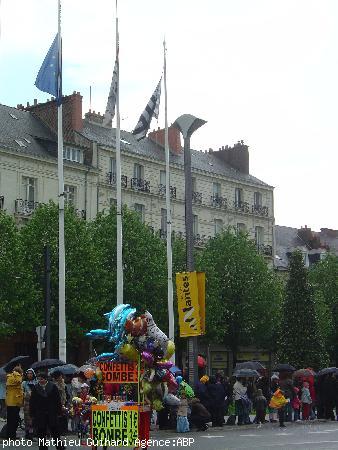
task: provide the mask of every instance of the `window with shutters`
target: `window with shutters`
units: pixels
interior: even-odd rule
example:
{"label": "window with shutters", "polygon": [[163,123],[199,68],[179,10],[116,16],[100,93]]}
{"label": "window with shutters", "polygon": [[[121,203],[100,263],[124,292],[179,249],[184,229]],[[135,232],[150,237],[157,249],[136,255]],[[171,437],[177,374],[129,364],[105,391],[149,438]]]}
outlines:
{"label": "window with shutters", "polygon": [[34,203],[36,200],[36,186],[37,180],[33,178],[29,177],[23,177],[22,180],[23,196],[23,200]]}
{"label": "window with shutters", "polygon": [[76,186],[66,185],[64,186],[65,202],[74,206],[75,206],[76,200]]}
{"label": "window with shutters", "polygon": [[138,215],[142,223],[144,223],[145,219],[145,206],[142,204],[135,203],[134,205],[134,209]]}
{"label": "window with shutters", "polygon": [[223,221],[220,219],[214,219],[214,229],[215,235],[221,232],[222,232],[223,228]]}

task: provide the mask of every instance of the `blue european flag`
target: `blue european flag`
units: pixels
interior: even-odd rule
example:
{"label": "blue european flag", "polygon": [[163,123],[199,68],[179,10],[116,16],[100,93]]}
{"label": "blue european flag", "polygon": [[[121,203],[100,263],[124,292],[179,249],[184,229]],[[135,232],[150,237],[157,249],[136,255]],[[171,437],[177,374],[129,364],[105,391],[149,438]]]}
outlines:
{"label": "blue european flag", "polygon": [[62,97],[61,86],[61,67],[59,67],[59,45],[58,34],[57,34],[47,54],[39,71],[35,82],[35,86],[41,91],[49,93],[55,97],[56,97],[58,105]]}

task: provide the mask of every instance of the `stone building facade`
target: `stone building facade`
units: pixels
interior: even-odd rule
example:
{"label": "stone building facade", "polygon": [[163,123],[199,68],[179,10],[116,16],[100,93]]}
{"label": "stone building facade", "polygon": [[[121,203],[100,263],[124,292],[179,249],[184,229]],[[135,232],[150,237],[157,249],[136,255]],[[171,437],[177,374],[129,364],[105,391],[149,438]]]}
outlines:
{"label": "stone building facade", "polygon": [[[274,219],[273,188],[249,174],[249,148],[241,141],[232,147],[222,147],[217,151],[192,151],[194,233],[196,246],[202,246],[208,238],[228,226],[247,231],[250,237],[256,241],[258,250],[270,258],[273,254],[273,231]],[[20,105],[16,108],[0,105],[0,207],[16,217],[18,224],[27,218],[37,206],[50,200],[57,201],[57,112],[55,100],[44,103],[24,106]],[[116,200],[115,129],[104,127],[102,123],[103,115],[90,111],[82,117],[82,96],[76,92],[63,100],[64,155],[65,199],[73,204],[79,215],[88,220],[93,219],[98,212],[108,209]],[[165,238],[166,230],[164,129],[150,132],[146,139],[138,143],[130,132],[121,131],[122,202],[137,211],[143,221]],[[170,180],[171,187],[173,232],[184,237],[184,179],[183,152],[180,136],[176,129],[169,127],[170,163],[171,167]]]}

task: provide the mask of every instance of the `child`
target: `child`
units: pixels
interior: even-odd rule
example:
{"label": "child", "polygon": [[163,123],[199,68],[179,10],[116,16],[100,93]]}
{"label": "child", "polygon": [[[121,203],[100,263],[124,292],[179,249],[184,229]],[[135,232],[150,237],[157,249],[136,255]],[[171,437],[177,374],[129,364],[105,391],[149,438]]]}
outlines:
{"label": "child", "polygon": [[298,396],[299,390],[299,388],[295,387],[294,388],[294,394],[295,394],[292,400],[291,401],[291,406],[293,410],[294,414],[294,421],[299,421],[300,419],[300,412],[301,402]]}
{"label": "child", "polygon": [[185,392],[183,390],[181,393],[180,403],[178,408],[177,417],[177,432],[188,432],[189,430],[188,413],[188,403]]}
{"label": "child", "polygon": [[302,419],[304,420],[308,420],[309,418],[310,412],[310,408],[312,401],[309,389],[309,383],[307,382],[303,382],[303,386],[301,395],[302,407]]}
{"label": "child", "polygon": [[262,423],[265,423],[266,409],[267,405],[267,401],[265,397],[262,392],[262,389],[257,389],[257,394],[253,402],[256,413],[256,416],[255,421],[259,427],[260,427]]}

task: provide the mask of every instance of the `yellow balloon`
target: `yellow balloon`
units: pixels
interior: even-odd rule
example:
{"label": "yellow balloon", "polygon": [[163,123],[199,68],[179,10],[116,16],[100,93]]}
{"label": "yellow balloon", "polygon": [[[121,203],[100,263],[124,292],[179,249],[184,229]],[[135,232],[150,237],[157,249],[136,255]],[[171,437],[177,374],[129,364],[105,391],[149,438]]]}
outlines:
{"label": "yellow balloon", "polygon": [[126,343],[128,344],[125,344],[120,348],[119,353],[125,357],[126,358],[132,361],[138,361],[138,357],[139,357],[138,353],[136,349],[133,345]]}
{"label": "yellow balloon", "polygon": [[102,373],[100,369],[98,368],[97,367],[95,374],[97,378],[98,381],[100,382],[102,379]]}
{"label": "yellow balloon", "polygon": [[144,394],[148,394],[151,390],[152,389],[152,385],[148,382],[147,381],[143,381],[142,385]]}
{"label": "yellow balloon", "polygon": [[153,402],[153,407],[155,410],[156,411],[160,411],[164,408],[162,403],[161,400],[155,399]]}
{"label": "yellow balloon", "polygon": [[170,359],[175,352],[175,345],[173,341],[169,340],[167,346],[167,351],[165,357],[165,359]]}

